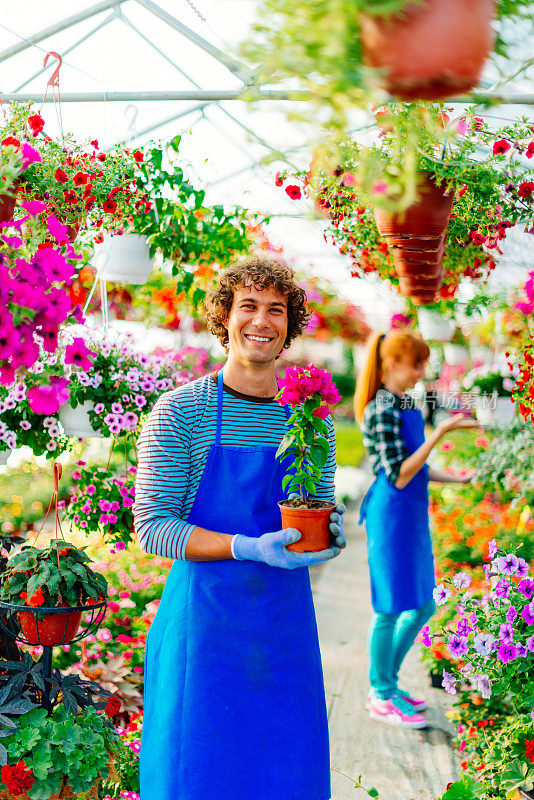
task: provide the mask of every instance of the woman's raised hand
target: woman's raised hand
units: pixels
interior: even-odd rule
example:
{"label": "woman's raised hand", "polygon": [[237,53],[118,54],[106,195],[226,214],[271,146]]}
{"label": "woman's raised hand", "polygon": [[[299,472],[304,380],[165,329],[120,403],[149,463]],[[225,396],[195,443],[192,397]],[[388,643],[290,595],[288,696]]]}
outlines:
{"label": "woman's raised hand", "polygon": [[443,421],[438,424],[437,429],[441,436],[446,434],[454,430],[463,429],[473,429],[481,427],[480,423],[475,420],[476,419],[466,418],[463,414],[459,413]]}

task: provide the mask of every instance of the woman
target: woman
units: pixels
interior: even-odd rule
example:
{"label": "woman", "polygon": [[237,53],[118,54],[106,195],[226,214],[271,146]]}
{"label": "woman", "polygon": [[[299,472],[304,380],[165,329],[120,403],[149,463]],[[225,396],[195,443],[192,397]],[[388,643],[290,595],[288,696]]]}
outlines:
{"label": "woman", "polygon": [[355,415],[361,426],[364,442],[376,478],[363,501],[360,523],[366,520],[372,599],[374,614],[368,633],[368,654],[371,690],[368,705],[370,717],[389,724],[421,729],[428,723],[421,713],[426,707],[425,701],[413,698],[398,686],[399,670],[419,631],[436,610],[432,592],[435,587],[433,559],[428,510],[428,480],[468,483],[473,474],[460,478],[434,469],[426,464],[429,454],[443,436],[456,429],[477,427],[477,423],[458,414],[440,423],[426,438],[423,416],[405,393],[423,378],[429,355],[429,347],[417,333],[394,330],[387,334],[374,334],[370,341],[366,363],[358,379],[355,397]]}

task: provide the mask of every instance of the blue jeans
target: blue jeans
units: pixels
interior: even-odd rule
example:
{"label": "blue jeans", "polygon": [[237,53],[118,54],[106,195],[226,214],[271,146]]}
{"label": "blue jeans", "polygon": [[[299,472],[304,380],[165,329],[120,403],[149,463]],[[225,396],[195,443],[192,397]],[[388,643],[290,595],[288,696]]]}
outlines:
{"label": "blue jeans", "polygon": [[373,694],[379,698],[385,700],[391,698],[398,688],[398,676],[400,668],[418,633],[435,612],[436,606],[432,599],[419,609],[408,610],[397,614],[375,613],[371,621],[368,632],[367,643],[370,683]]}

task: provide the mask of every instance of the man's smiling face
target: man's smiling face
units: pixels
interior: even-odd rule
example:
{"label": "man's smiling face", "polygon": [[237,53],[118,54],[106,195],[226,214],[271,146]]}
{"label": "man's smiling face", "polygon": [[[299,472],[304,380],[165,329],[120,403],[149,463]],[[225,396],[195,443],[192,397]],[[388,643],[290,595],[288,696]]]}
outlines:
{"label": "man's smiling face", "polygon": [[229,336],[229,353],[241,362],[256,363],[268,363],[274,360],[282,350],[286,339],[288,322],[287,315],[287,297],[278,293],[274,287],[259,289],[252,285],[250,286],[238,286],[234,292],[232,305],[226,325]]}

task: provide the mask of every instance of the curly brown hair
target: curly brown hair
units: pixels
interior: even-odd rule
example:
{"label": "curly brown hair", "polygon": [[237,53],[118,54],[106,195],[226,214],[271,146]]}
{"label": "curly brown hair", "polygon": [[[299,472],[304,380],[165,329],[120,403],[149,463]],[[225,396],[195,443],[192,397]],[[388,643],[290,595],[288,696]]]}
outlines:
{"label": "curly brown hair", "polygon": [[252,286],[260,290],[272,287],[280,294],[287,298],[288,326],[284,349],[288,347],[294,339],[302,333],[310,319],[311,313],[306,307],[306,292],[296,283],[294,271],[282,260],[261,254],[248,257],[244,262],[230,266],[220,275],[218,287],[207,295],[204,305],[204,316],[209,330],[218,337],[223,346],[227,346],[229,341],[228,331],[226,326],[232,305],[235,290],[239,287]]}

